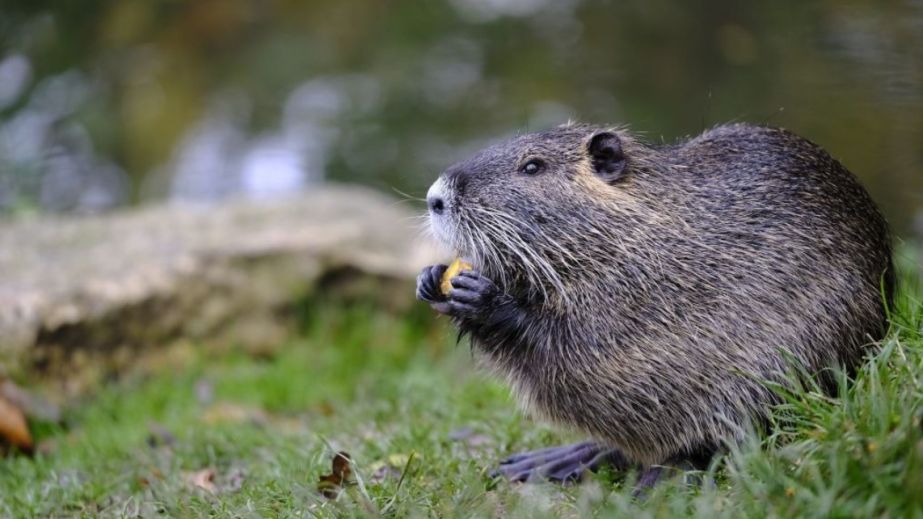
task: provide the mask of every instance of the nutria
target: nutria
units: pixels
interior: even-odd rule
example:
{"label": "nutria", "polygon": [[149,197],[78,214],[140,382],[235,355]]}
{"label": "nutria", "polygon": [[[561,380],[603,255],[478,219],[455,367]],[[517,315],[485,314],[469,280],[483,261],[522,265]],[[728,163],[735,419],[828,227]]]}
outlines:
{"label": "nutria", "polygon": [[867,192],[850,172],[818,146],[783,129],[737,124],[720,126],[675,145],[649,146],[624,129],[571,124],[550,130],[511,138],[447,169],[427,192],[430,228],[436,238],[475,267],[454,277],[447,297],[438,288],[445,265],[426,267],[418,278],[417,296],[453,319],[463,334],[470,336],[479,360],[508,381],[523,408],[534,416],[581,431],[593,441],[518,455],[501,462],[499,473],[517,481],[542,477],[566,482],[607,461],[618,467],[640,466],[639,490],[654,484],[667,466],[704,468],[715,453],[765,422],[771,405],[780,400],[766,381],[785,381],[794,368],[828,385],[832,366],[852,370],[887,329],[886,310],[894,285],[888,226]]}

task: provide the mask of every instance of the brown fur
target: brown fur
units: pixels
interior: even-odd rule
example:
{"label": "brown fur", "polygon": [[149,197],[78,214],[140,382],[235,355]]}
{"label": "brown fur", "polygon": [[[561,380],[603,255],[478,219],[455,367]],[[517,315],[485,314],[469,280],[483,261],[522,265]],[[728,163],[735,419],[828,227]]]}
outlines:
{"label": "brown fur", "polygon": [[[649,464],[716,447],[738,438],[778,400],[764,382],[781,380],[794,361],[813,374],[832,366],[855,368],[872,342],[881,338],[887,327],[882,291],[890,298],[893,278],[887,225],[870,198],[851,173],[817,146],[784,130],[737,124],[718,127],[679,144],[654,149],[624,130],[575,125],[514,138],[449,169],[441,178],[447,192],[448,216],[433,225],[434,234],[460,255],[467,257],[513,301],[524,317],[488,329],[460,321],[487,367],[508,380],[523,406],[536,415],[581,430],[637,462]],[[588,140],[603,130],[614,132],[620,139],[627,165],[624,175],[609,184],[598,177],[587,151]],[[538,157],[548,165],[534,177],[517,174],[521,164]]]}

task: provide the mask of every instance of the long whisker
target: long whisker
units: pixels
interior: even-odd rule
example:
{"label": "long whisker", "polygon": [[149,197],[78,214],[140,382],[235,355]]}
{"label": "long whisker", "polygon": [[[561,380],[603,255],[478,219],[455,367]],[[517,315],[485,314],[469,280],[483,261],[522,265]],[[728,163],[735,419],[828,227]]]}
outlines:
{"label": "long whisker", "polygon": [[[521,235],[520,225],[514,225],[519,221],[505,213],[481,208],[473,208],[474,211],[486,217],[479,223],[488,234],[493,238],[490,242],[503,245],[506,250],[518,259],[526,277],[530,280],[529,285],[531,289],[536,289],[540,291],[544,299],[548,299],[549,294],[547,286],[554,288],[558,296],[567,296],[564,284],[555,268],[536,250],[538,243],[534,242],[530,243]],[[570,254],[565,249],[561,248],[566,256]]]}
{"label": "long whisker", "polygon": [[414,196],[402,191],[395,187],[391,185],[391,190],[400,195],[408,201],[426,202],[427,199]]}

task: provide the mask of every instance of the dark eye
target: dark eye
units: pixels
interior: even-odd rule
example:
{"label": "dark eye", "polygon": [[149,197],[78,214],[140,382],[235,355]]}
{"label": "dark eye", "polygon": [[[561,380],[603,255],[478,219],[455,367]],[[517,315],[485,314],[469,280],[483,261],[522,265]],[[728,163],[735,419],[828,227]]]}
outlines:
{"label": "dark eye", "polygon": [[538,159],[532,159],[527,162],[520,168],[520,172],[527,175],[534,175],[542,171],[545,166],[544,162]]}

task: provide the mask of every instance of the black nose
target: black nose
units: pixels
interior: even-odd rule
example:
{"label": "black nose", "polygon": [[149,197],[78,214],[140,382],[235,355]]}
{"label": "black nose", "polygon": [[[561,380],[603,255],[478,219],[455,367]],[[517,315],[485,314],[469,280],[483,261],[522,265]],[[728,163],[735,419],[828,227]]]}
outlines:
{"label": "black nose", "polygon": [[441,214],[444,212],[445,208],[444,200],[438,196],[432,196],[427,199],[428,206],[430,211],[435,214]]}

